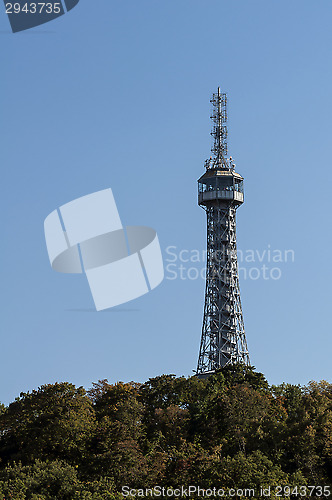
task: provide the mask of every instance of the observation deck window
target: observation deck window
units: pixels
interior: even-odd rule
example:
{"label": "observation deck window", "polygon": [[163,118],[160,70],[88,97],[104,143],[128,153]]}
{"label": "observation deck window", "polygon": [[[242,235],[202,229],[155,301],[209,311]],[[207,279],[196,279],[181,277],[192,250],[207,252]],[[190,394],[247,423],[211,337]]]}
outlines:
{"label": "observation deck window", "polygon": [[199,192],[201,193],[209,191],[232,191],[234,188],[234,184],[233,177],[229,176],[229,177],[224,176],[226,177],[214,177],[203,179],[203,180],[199,182]]}
{"label": "observation deck window", "polygon": [[243,189],[243,180],[237,179],[235,179],[235,184],[234,182],[235,190],[242,193],[244,192]]}
{"label": "observation deck window", "polygon": [[244,190],[243,189],[243,180],[236,178],[232,176],[217,176],[203,179],[199,182],[198,189],[199,187],[199,193],[202,193],[210,191],[235,191],[239,192],[243,194]]}
{"label": "observation deck window", "polygon": [[205,179],[199,183],[199,192],[202,193],[208,191],[215,191],[216,189],[216,178],[214,177],[210,178]]}

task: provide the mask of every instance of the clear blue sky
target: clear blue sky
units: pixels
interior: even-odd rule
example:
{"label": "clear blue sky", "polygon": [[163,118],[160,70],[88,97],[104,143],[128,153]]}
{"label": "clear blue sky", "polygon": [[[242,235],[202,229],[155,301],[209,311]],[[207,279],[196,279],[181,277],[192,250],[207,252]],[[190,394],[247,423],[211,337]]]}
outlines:
{"label": "clear blue sky", "polygon": [[[204,279],[167,279],[152,292],[128,304],[103,312],[94,312],[92,299],[84,276],[57,274],[49,266],[43,232],[44,217],[62,204],[89,193],[111,186],[124,224],[151,226],[157,230],[165,259],[167,246],[203,252],[205,245],[205,214],[197,205],[197,179],[203,172],[204,160],[210,156],[210,96],[219,84],[229,97],[229,149],[245,182],[245,203],[238,211],[238,247],[243,251],[294,250],[294,262],[272,263],[267,262],[241,263],[248,273],[252,267],[280,267],[281,279],[240,279],[247,338],[252,363],[273,383],[289,382],[305,384],[310,380],[331,379],[331,171],[332,5],[330,0],[311,1],[305,0],[163,0],[83,0],[67,15],[33,30],[12,35],[2,6],[0,24],[2,82],[1,113],[2,230],[1,275],[2,301],[1,325],[0,400],[8,404],[20,393],[54,381],[68,381],[87,387],[99,379],[144,381],[163,372],[187,376],[196,368],[203,311]],[[204,263],[181,263],[186,267],[203,268]]]}

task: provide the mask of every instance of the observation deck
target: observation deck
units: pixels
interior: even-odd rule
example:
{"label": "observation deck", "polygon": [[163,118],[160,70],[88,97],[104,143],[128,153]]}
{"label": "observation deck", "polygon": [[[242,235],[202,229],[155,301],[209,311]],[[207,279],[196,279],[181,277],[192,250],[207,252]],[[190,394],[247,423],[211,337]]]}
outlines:
{"label": "observation deck", "polygon": [[240,175],[233,171],[228,170],[208,169],[204,175],[198,180],[198,205],[208,205],[212,202],[217,201],[226,201],[224,202],[232,201],[238,205],[242,204],[244,200],[243,179]]}

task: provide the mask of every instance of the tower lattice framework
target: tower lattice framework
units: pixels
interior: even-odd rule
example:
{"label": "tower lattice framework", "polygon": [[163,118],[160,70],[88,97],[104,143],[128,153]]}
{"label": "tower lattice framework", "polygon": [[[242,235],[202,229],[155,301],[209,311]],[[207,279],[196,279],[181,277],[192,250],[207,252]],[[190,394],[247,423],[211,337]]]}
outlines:
{"label": "tower lattice framework", "polygon": [[226,94],[222,94],[219,87],[217,93],[213,95],[211,101],[213,107],[211,118],[213,122],[212,135],[214,139],[212,150],[213,157],[205,162],[206,172],[198,181],[199,188],[198,197],[198,203],[207,213],[207,249],[206,282],[204,313],[200,349],[197,370],[197,375],[202,376],[207,375],[224,366],[235,363],[250,364],[243,319],[239,285],[236,234],[236,210],[244,202],[243,179],[235,170],[235,165],[231,157],[227,159],[227,130],[226,126],[227,116],[226,104],[227,100]]}

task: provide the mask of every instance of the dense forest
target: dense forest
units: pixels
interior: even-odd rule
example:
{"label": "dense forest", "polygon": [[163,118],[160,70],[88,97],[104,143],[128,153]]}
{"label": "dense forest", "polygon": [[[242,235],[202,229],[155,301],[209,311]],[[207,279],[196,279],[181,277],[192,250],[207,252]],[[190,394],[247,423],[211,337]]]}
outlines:
{"label": "dense forest", "polygon": [[200,492],[190,491],[190,498],[218,497],[231,498],[329,498],[332,479],[332,384],[325,382],[312,382],[304,387],[287,384],[270,386],[263,375],[251,367],[236,365],[227,367],[204,380],[193,377],[188,378],[165,375],[150,379],[145,384],[120,382],[112,386],[105,380],[95,383],[88,392],[69,383],[58,383],[45,385],[29,393],[23,393],[7,407],[0,405],[0,499],[62,500],[121,499],[129,495],[129,491],[138,498],[151,496],[150,488],[159,487],[151,492],[155,497],[162,496],[172,498],[189,495],[185,488],[194,485],[201,488]]}

